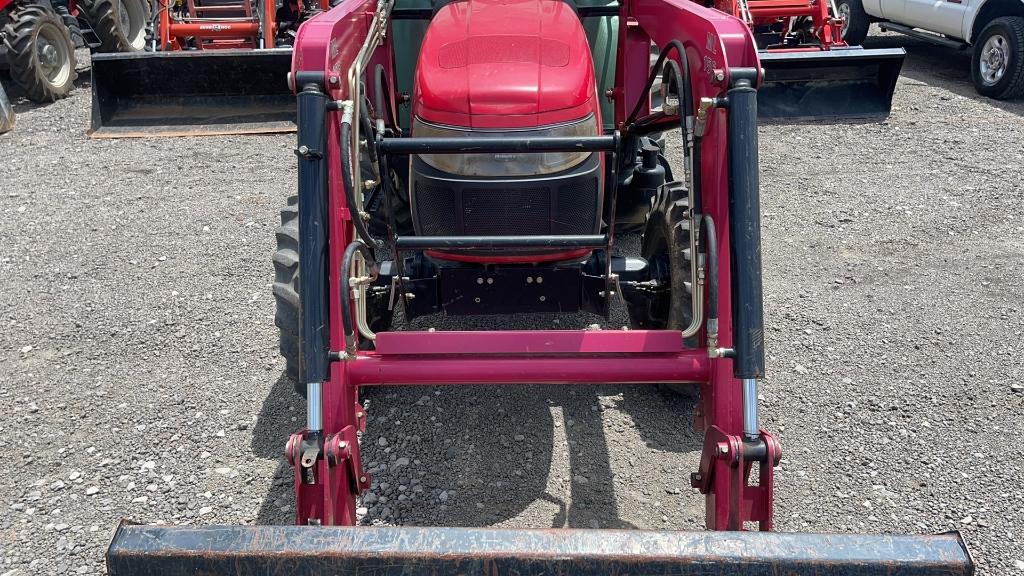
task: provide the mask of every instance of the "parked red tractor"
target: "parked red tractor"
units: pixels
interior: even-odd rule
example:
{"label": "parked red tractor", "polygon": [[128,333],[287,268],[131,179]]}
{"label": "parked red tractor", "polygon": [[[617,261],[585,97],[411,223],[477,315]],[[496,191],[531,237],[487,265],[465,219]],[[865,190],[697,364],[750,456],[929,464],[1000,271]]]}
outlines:
{"label": "parked red tractor", "polygon": [[84,46],[102,52],[117,52],[136,51],[144,49],[149,8],[147,0],[0,0],[0,68],[6,68],[14,82],[30,100],[37,102],[51,102],[65,97],[71,92],[77,75],[75,49]]}
{"label": "parked red tractor", "polygon": [[48,0],[0,0],[0,67],[6,67],[13,81],[29,99],[38,102],[52,102],[69,95],[77,75],[76,70],[75,45],[63,18]]}
{"label": "parked red tractor", "polygon": [[[283,350],[297,372],[307,401],[307,426],[290,437],[285,453],[294,470],[297,526],[119,527],[106,556],[109,574],[555,574],[936,575],[973,574],[973,564],[959,535],[915,536],[777,534],[773,530],[774,470],[781,456],[779,442],[759,422],[757,398],[764,367],[757,115],[757,89],[763,80],[754,40],[743,21],[686,0],[625,0],[620,4],[589,6],[558,0],[457,0],[426,8],[396,8],[391,0],[343,0],[333,9],[306,22],[299,30],[290,78],[298,99],[298,200],[286,210],[275,260]],[[700,463],[687,482],[705,495],[707,532],[355,527],[357,498],[372,482],[362,462],[359,436],[368,421],[359,388],[390,385],[589,384],[593,383],[694,385],[700,392],[698,420],[705,437]],[[622,297],[634,326],[627,330],[389,331],[391,301],[409,318],[429,314],[509,314],[586,311],[605,316]],[[594,56],[612,46],[590,44],[583,22],[593,18],[618,18],[612,90],[599,90]],[[620,209],[638,209],[645,221],[640,255],[615,252]],[[402,45],[408,38],[392,33],[397,20],[429,21],[421,46]],[[678,129],[680,148],[662,149],[651,136]],[[650,89],[661,75],[664,105],[650,111]],[[409,120],[400,119],[401,85],[411,85]],[[648,60],[652,41],[660,48],[656,63]]]}

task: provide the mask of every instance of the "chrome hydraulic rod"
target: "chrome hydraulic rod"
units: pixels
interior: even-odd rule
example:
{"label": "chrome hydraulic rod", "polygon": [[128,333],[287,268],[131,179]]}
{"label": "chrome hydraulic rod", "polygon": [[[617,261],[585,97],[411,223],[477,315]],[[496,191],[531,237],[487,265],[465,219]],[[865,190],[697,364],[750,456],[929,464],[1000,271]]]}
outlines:
{"label": "chrome hydraulic rod", "polygon": [[311,432],[320,432],[323,430],[322,421],[322,383],[318,382],[307,383],[307,430]]}
{"label": "chrome hydraulic rod", "polygon": [[747,440],[757,440],[759,436],[758,393],[758,380],[752,379],[742,379],[743,430],[744,435]]}

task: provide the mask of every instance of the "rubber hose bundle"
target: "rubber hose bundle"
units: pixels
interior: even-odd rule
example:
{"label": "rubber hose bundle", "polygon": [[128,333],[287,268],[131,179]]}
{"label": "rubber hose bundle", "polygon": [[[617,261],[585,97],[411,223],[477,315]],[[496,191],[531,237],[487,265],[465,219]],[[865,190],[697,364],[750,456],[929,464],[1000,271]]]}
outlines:
{"label": "rubber hose bundle", "polygon": [[351,145],[352,115],[351,108],[346,108],[343,113],[340,130],[342,170],[342,174],[346,197],[346,202],[351,214],[357,237],[361,240],[371,252],[371,258],[373,249],[382,247],[382,243],[371,236],[357,208],[355,192],[353,182],[352,149]]}

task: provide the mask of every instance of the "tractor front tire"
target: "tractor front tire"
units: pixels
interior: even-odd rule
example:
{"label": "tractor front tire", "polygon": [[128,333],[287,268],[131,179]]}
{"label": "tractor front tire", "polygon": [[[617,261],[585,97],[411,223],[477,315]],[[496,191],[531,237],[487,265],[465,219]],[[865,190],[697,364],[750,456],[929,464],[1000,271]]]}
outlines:
{"label": "tractor front tire", "polygon": [[858,46],[862,44],[868,35],[871,22],[869,15],[864,11],[862,0],[836,0],[836,8],[839,14],[844,20],[842,31],[842,38],[849,46]]}
{"label": "tractor front tire", "polygon": [[[272,257],[275,273],[272,290],[276,303],[275,324],[279,329],[279,349],[286,362],[285,372],[293,382],[297,394],[306,395],[305,383],[299,381],[299,367],[301,353],[301,304],[299,275],[300,265],[298,196],[290,196],[280,214],[281,223],[276,232],[276,249]],[[386,295],[373,298],[367,309],[369,326],[375,333],[391,329],[392,311],[388,309],[388,299]],[[364,340],[359,347],[368,348],[372,343]]]}
{"label": "tractor front tire", "polygon": [[676,181],[667,183],[660,187],[651,201],[651,207],[646,220],[641,245],[641,256],[648,262],[652,275],[662,280],[661,290],[650,297],[630,304],[628,311],[633,327],[637,329],[656,330],[668,329],[681,331],[689,326],[692,316],[692,299],[690,245],[689,195],[684,183]]}
{"label": "tractor front tire", "polygon": [[292,379],[297,391],[304,392],[304,386],[298,382],[299,370],[299,357],[301,353],[300,336],[299,259],[298,200],[297,196],[290,196],[280,214],[280,225],[276,231],[276,249],[273,255],[273,262],[275,274],[272,290],[276,303],[275,324],[279,329],[279,349],[286,362],[285,372]]}
{"label": "tractor front tire", "polygon": [[[628,311],[633,329],[682,331],[689,327],[692,317],[691,255],[695,252],[691,247],[688,191],[683,183],[677,181],[664,184],[651,200],[651,205],[643,235],[640,255],[648,262],[652,275],[669,284],[648,298],[628,303]],[[659,389],[690,398],[695,398],[699,393],[699,387],[688,384],[662,384]],[[696,339],[691,337],[683,341],[686,346],[697,346]]]}
{"label": "tractor front tire", "polygon": [[72,89],[77,75],[73,41],[61,17],[48,6],[27,2],[21,2],[11,9],[2,35],[9,62],[11,77],[25,92],[30,100],[41,103],[52,102],[68,96]]}
{"label": "tractor front tire", "polygon": [[146,45],[147,27],[150,15],[148,0],[88,0],[81,5],[101,44],[95,51],[107,53],[144,51]]}
{"label": "tractor front tire", "polygon": [[975,42],[972,58],[972,80],[978,93],[984,96],[996,99],[1013,99],[1024,95],[1024,17],[1017,16],[995,18],[985,26]]}

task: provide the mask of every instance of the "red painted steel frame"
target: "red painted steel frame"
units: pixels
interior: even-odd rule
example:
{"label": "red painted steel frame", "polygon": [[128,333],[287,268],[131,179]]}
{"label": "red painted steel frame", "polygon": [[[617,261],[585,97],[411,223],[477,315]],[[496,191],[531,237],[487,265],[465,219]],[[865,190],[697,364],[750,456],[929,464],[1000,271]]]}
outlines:
{"label": "red painted steel frame", "polygon": [[[366,421],[358,397],[358,386],[390,384],[499,383],[699,382],[702,389],[699,418],[708,437],[723,437],[734,443],[742,436],[742,384],[732,376],[732,360],[708,357],[706,349],[686,350],[668,343],[663,332],[609,331],[605,332],[487,333],[438,333],[380,334],[375,352],[360,352],[356,359],[333,362],[323,390],[323,425],[328,458],[318,464],[318,483],[303,484],[296,466],[297,523],[304,524],[313,517],[325,524],[355,524],[355,495],[369,484],[369,476],[361,470],[355,433]],[[661,47],[676,39],[684,45],[697,98],[723,96],[730,84],[730,68],[760,68],[753,40],[743,21],[687,0],[625,0],[622,4],[615,98],[615,121],[620,127],[640,94],[647,75],[651,40]],[[347,71],[366,36],[376,0],[344,0],[334,8],[302,25],[293,52],[293,75],[304,72],[320,74],[331,99],[347,99]],[[770,529],[772,466],[762,464],[760,486],[749,486],[750,464],[742,459],[743,446],[726,457],[718,456],[718,443],[712,443],[706,450],[694,482],[705,491],[708,529],[742,529],[745,522],[759,522],[761,529]],[[720,347],[732,345],[729,247],[728,172],[725,109],[712,109],[703,139],[702,170],[702,210],[713,218],[719,231]],[[354,239],[340,173],[339,112],[331,111],[328,117],[329,269],[338,272],[345,247]],[[331,349],[344,349],[339,298],[330,299]],[[374,56],[381,62],[394,62],[387,43]],[[331,274],[329,294],[341,294],[338,274]],[[777,460],[777,443],[765,433],[771,461]],[[296,435],[289,444],[289,458],[295,458]],[[386,43],[395,36],[388,31]]]}
{"label": "red painted steel frame", "polygon": [[[806,46],[796,50],[790,49],[786,51],[827,50],[834,46],[842,47],[848,45],[842,38],[842,27],[840,21],[829,14],[829,3],[825,0],[747,0],[747,8],[752,20],[751,26],[766,26],[781,21],[785,24],[791,18],[805,16],[812,18],[812,28],[821,46]],[[716,9],[739,17],[741,13],[740,0],[715,0],[714,5]]]}
{"label": "red painted steel frame", "polygon": [[[223,49],[232,48],[256,48],[261,25],[257,19],[248,22],[234,21],[219,21],[213,18],[205,19],[200,22],[178,22],[171,17],[170,0],[158,0],[158,4],[160,19],[159,24],[160,46],[162,50],[183,50],[186,38],[194,37],[213,41],[208,44],[199,43],[202,47]],[[273,29],[274,25],[271,18],[269,29]],[[267,47],[273,47],[272,43]]]}
{"label": "red painted steel frame", "polygon": [[[195,37],[212,41],[202,46],[209,49],[213,48],[217,49],[258,48],[258,38],[263,38],[265,48],[274,48],[277,28],[275,2],[265,2],[262,17],[263,24],[262,31],[257,15],[253,14],[253,20],[248,22],[233,20],[219,20],[215,18],[207,18],[194,22],[179,22],[171,18],[170,4],[172,0],[158,0],[160,45],[162,50],[183,50],[185,38]],[[329,0],[321,0],[320,5],[322,9],[327,9]]]}

